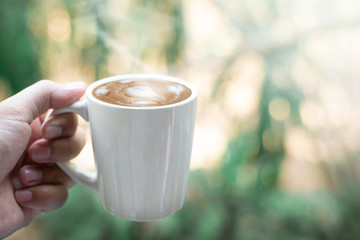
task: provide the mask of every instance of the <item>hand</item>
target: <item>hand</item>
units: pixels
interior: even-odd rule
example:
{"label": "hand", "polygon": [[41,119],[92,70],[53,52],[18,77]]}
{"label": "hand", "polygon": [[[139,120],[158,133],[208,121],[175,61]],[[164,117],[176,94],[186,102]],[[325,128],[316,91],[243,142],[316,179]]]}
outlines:
{"label": "hand", "polygon": [[59,108],[67,106],[79,99],[84,94],[85,86],[81,83],[62,85],[49,81],[43,80],[27,88],[21,92],[7,99],[0,103],[0,239],[28,224],[35,216],[44,211],[50,211],[62,206],[67,197],[67,190],[75,183],[54,164],[58,161],[66,161],[71,159],[79,153],[85,142],[83,130],[77,128],[77,117],[73,114],[62,114],[53,117],[42,127],[46,111],[50,108]]}

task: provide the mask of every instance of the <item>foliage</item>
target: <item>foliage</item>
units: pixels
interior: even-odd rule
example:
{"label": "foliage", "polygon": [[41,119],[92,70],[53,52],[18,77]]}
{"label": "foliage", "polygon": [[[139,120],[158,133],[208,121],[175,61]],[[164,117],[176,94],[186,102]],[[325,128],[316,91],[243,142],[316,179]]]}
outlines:
{"label": "foliage", "polygon": [[31,33],[31,32],[27,23],[30,16],[29,11],[31,7],[31,3],[28,1],[0,1],[0,28],[2,33],[0,35],[0,79],[3,78],[9,85],[11,89],[15,93],[30,85],[40,78],[38,49],[39,51],[39,44]]}
{"label": "foliage", "polygon": [[71,190],[69,199],[63,208],[43,216],[38,220],[45,229],[46,239],[166,239],[303,239],[357,239],[358,233],[357,226],[359,219],[357,213],[360,204],[350,204],[340,196],[323,191],[300,195],[290,194],[274,189],[256,191],[250,188],[245,191],[241,190],[226,191],[215,181],[219,179],[219,173],[212,173],[201,171],[193,171],[190,176],[189,192],[188,197],[181,211],[172,216],[155,222],[141,223],[130,222],[113,217],[103,210],[97,196],[80,186],[75,187]]}

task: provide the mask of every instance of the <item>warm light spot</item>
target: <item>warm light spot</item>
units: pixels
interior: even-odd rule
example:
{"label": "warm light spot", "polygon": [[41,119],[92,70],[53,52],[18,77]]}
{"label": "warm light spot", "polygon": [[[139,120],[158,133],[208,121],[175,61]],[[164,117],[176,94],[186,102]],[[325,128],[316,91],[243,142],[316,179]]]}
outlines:
{"label": "warm light spot", "polygon": [[299,193],[304,192],[312,192],[325,187],[328,182],[326,176],[323,175],[323,168],[319,163],[309,162],[289,158],[284,160],[281,168],[279,180],[279,186],[283,189],[289,192]]}
{"label": "warm light spot", "polygon": [[308,100],[301,104],[300,108],[300,112],[301,118],[305,126],[309,128],[310,129],[318,129],[324,126],[325,119],[325,115],[324,111],[322,107],[319,103],[316,102],[311,100]]}
{"label": "warm light spot", "polygon": [[276,98],[272,100],[269,105],[269,112],[272,117],[277,120],[281,121],[286,120],[289,116],[291,108],[288,100],[284,98]]}
{"label": "warm light spot", "polygon": [[189,36],[189,54],[197,58],[200,56],[205,56],[212,53],[218,56],[225,57],[237,50],[235,49],[244,42],[242,32],[233,27],[233,25],[229,23],[226,15],[213,3],[211,1],[201,0],[195,1],[187,0],[183,1],[185,22],[187,34],[185,35]]}
{"label": "warm light spot", "polygon": [[[117,18],[119,19],[124,18],[124,15],[128,13],[132,8],[131,7],[133,6],[131,1],[122,1],[114,0],[111,0],[107,1],[107,4],[101,4],[101,9],[100,9],[113,18]],[[140,5],[136,7],[143,7]]]}
{"label": "warm light spot", "polygon": [[129,69],[131,64],[125,59],[124,59],[123,55],[122,55],[117,52],[114,52],[109,55],[107,65],[109,73],[116,75],[116,74],[120,74],[124,71],[122,70],[127,68],[123,66],[127,66]]}
{"label": "warm light spot", "polygon": [[323,104],[326,115],[326,122],[329,127],[345,127],[351,116],[353,112],[351,109],[351,100],[349,95],[349,91],[343,85],[339,84],[329,84],[322,87],[319,92],[319,96],[320,100]]}
{"label": "warm light spot", "polygon": [[258,94],[256,91],[255,87],[248,85],[246,86],[238,84],[230,84],[226,92],[225,97],[225,101],[227,106],[231,109],[232,113],[236,114],[240,119],[242,119],[249,116],[256,108],[258,101]]}
{"label": "warm light spot", "polygon": [[61,9],[57,9],[49,14],[48,21],[48,35],[52,40],[61,42],[66,40],[69,38],[71,31],[70,18],[68,14],[65,10]]}
{"label": "warm light spot", "polygon": [[225,106],[224,110],[230,116],[240,120],[246,120],[254,117],[260,100],[260,91],[264,73],[263,70],[263,59],[257,54],[250,53],[246,55],[238,58],[232,65],[225,77],[223,95]]}
{"label": "warm light spot", "polygon": [[191,163],[190,165],[191,169],[204,168],[209,168],[214,167],[224,152],[226,148],[227,144],[227,137],[225,133],[221,127],[214,121],[210,121],[212,122],[202,124],[195,127],[194,139],[192,155]]}
{"label": "warm light spot", "polygon": [[306,94],[315,95],[321,85],[322,77],[318,70],[309,62],[305,59],[300,56],[294,63],[294,64],[291,71],[291,77],[295,80],[297,84],[302,90]]}
{"label": "warm light spot", "polygon": [[293,129],[289,129],[286,134],[285,139],[285,148],[288,156],[293,159],[309,161],[314,161],[318,159],[318,155],[314,141],[314,139],[303,129],[299,128],[295,128]]}

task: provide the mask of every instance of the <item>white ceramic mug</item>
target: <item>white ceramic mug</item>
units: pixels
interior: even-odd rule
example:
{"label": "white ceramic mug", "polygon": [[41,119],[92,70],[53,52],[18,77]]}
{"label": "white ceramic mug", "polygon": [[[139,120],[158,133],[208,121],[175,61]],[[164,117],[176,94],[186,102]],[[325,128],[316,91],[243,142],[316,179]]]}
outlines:
{"label": "white ceramic mug", "polygon": [[[70,162],[58,164],[64,171],[77,182],[91,189],[99,194],[104,208],[110,213],[118,217],[135,221],[147,221],[159,219],[173,214],[181,208],[184,202],[191,154],[196,110],[197,91],[192,85],[185,81],[170,76],[147,74],[131,74],[109,77],[92,83],[87,89],[85,98],[76,102],[68,107],[56,110],[52,114],[58,114],[68,112],[75,112],[79,114],[90,123],[91,134],[96,168],[96,172],[90,172]],[[93,89],[106,82],[125,79],[151,79],[176,82],[184,85],[192,91],[191,96],[181,102],[169,105],[150,107],[133,107],[110,104],[99,100],[92,95]]]}

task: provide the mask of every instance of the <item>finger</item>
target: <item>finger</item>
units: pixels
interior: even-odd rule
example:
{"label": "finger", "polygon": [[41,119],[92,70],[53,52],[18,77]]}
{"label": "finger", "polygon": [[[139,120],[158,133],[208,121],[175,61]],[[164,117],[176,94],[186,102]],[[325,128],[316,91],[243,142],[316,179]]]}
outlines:
{"label": "finger", "polygon": [[62,206],[65,202],[68,196],[68,192],[66,186],[60,184],[55,185],[41,185],[33,187],[23,189],[15,192],[15,196],[16,200],[22,207],[34,209],[38,209],[44,211],[50,211],[58,208]]}
{"label": "finger", "polygon": [[26,150],[30,147],[32,143],[41,138],[42,138],[41,132],[42,122],[41,116],[32,121],[32,123],[30,125],[31,131],[29,140],[27,145]]}
{"label": "finger", "polygon": [[77,116],[73,113],[66,113],[51,117],[42,127],[42,123],[44,120],[44,114],[34,120],[30,125],[31,129],[31,135],[29,140],[28,147],[35,141],[41,138],[51,139],[59,137],[65,137],[72,136],[76,130],[78,121]]}
{"label": "finger", "polygon": [[29,148],[29,153],[30,157],[34,162],[43,163],[51,163],[62,162],[67,161],[72,159],[78,155],[85,144],[85,134],[83,129],[78,128],[73,136],[64,138],[60,138],[52,140],[40,139],[33,143]]}
{"label": "finger", "polygon": [[52,139],[60,137],[68,137],[73,136],[77,128],[78,123],[78,119],[74,113],[64,113],[66,114],[62,114],[53,116],[42,126],[41,131],[42,136],[47,139]]}
{"label": "finger", "polygon": [[41,131],[40,133],[41,126],[41,122],[38,117],[30,124],[31,129],[31,133],[28,144],[27,148],[28,147],[35,141],[40,138],[41,138]]}
{"label": "finger", "polygon": [[34,84],[15,95],[7,99],[2,102],[3,110],[9,118],[16,119],[21,122],[26,122],[29,124],[35,119],[50,108],[59,108],[67,106],[79,99],[85,93],[85,84],[81,82],[76,82],[71,84],[63,85],[47,80],[43,80]]}
{"label": "finger", "polygon": [[45,184],[61,184],[65,185],[68,189],[72,187],[75,183],[72,179],[68,177],[68,175],[63,172],[58,166],[54,165],[50,166],[40,165],[25,165],[19,170],[18,177],[21,182],[26,186],[33,186]]}

